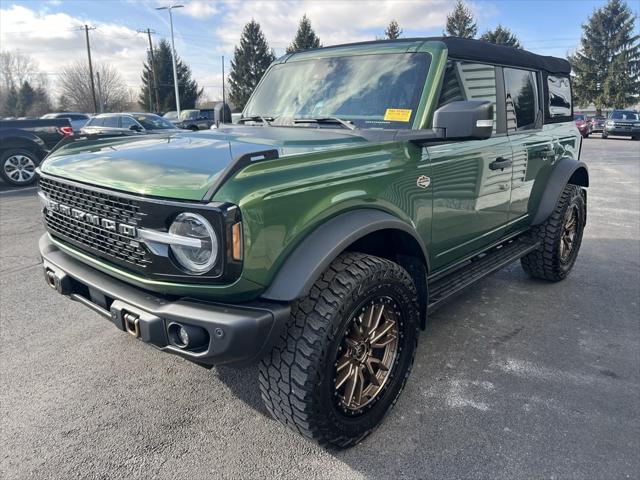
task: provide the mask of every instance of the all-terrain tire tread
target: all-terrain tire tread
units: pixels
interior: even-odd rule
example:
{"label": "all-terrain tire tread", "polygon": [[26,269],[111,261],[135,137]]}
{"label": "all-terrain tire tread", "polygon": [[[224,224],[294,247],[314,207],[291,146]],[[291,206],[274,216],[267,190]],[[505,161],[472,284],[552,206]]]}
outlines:
{"label": "all-terrain tire tread", "polygon": [[317,411],[314,411],[314,392],[319,381],[322,359],[331,342],[332,336],[330,320],[349,293],[358,288],[359,284],[372,275],[383,277],[391,275],[402,278],[417,303],[417,296],[413,282],[406,271],[394,262],[381,258],[354,252],[348,252],[338,256],[313,285],[308,295],[293,303],[289,321],[272,351],[261,360],[259,367],[259,381],[260,391],[266,407],[272,416],[295,431],[325,447],[345,448],[355,444],[370,432],[365,432],[358,438],[337,435],[328,429]]}
{"label": "all-terrain tire tread", "polygon": [[[521,263],[523,270],[532,277],[556,282],[562,280],[568,275],[568,271],[560,268],[559,247],[558,249],[559,238],[563,224],[565,212],[574,197],[581,197],[580,186],[567,183],[553,212],[546,220],[532,229],[531,233],[534,239],[540,241],[540,247],[522,258]],[[581,202],[583,209],[585,203]]]}

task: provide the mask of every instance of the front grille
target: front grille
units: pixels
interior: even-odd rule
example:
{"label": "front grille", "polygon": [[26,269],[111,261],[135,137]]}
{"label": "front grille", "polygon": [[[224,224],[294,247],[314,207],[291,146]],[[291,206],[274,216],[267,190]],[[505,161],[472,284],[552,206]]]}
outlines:
{"label": "front grille", "polygon": [[[51,233],[85,250],[96,253],[108,259],[114,259],[143,268],[150,263],[147,252],[141,244],[135,240],[116,232],[71,217],[56,211],[48,211],[45,217],[45,223]],[[102,218],[130,225],[138,226],[142,218],[139,203],[131,199],[53,180],[49,178],[40,178],[40,189],[49,200],[96,215]]]}

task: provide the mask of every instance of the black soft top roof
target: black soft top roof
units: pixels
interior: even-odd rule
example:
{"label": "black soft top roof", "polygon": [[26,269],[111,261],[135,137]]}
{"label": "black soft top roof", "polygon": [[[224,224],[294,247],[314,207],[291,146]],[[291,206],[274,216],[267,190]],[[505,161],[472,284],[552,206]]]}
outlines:
{"label": "black soft top roof", "polygon": [[465,39],[457,37],[422,37],[420,38],[402,38],[394,40],[381,40],[323,47],[327,49],[380,43],[399,42],[410,44],[418,42],[439,41],[446,45],[450,56],[458,59],[535,69],[543,70],[550,73],[568,75],[572,68],[567,60],[556,57],[539,55],[528,51],[506,46],[473,39]]}
{"label": "black soft top roof", "polygon": [[539,55],[528,51],[515,48],[472,39],[464,39],[456,37],[435,37],[427,40],[439,40],[446,44],[449,51],[449,55],[456,58],[493,63],[539,69],[544,70],[550,73],[563,74],[569,74],[571,70],[570,64],[567,60],[556,57]]}

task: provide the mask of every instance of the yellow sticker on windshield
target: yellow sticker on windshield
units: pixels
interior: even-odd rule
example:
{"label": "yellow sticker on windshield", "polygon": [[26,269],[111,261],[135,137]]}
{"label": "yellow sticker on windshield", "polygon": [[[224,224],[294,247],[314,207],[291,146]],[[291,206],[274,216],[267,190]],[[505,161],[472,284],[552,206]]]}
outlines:
{"label": "yellow sticker on windshield", "polygon": [[394,109],[388,108],[390,109],[386,109],[384,120],[388,121],[409,122],[412,113],[412,109]]}

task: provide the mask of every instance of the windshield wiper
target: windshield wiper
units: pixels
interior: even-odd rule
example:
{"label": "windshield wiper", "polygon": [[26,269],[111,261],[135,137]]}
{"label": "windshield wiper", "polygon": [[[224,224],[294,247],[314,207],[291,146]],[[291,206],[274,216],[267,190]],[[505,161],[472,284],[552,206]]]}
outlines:
{"label": "windshield wiper", "polygon": [[337,117],[312,117],[308,118],[294,118],[293,123],[301,123],[334,124],[338,124],[348,129],[353,130],[357,128],[352,122],[341,119]]}
{"label": "windshield wiper", "polygon": [[272,125],[269,123],[275,119],[272,117],[265,117],[259,116],[255,116],[241,117],[238,121],[238,123],[243,123],[249,121],[256,122],[261,121],[264,125],[268,126]]}

